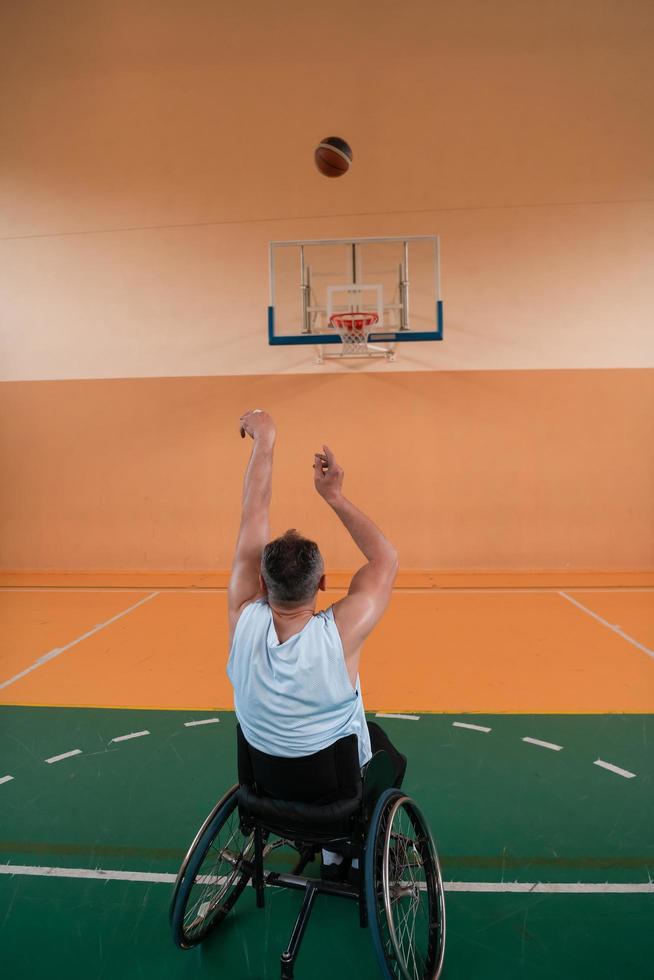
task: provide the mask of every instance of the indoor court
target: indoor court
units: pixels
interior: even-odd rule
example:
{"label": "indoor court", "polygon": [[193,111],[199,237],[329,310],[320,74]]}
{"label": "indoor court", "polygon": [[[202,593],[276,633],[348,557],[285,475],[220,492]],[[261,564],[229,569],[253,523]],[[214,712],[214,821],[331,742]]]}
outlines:
{"label": "indoor court", "polygon": [[[363,648],[360,672],[365,710],[409,759],[403,791],[417,801],[431,828],[440,859],[448,918],[442,980],[646,980],[654,975],[654,279],[653,95],[654,10],[646,2],[380,2],[225,6],[200,0],[25,2],[0,6],[0,296],[0,522],[0,937],[6,978],[273,980],[300,906],[300,895],[271,885],[259,910],[252,886],[203,944],[182,952],[171,939],[169,907],[178,869],[204,817],[237,779],[236,722],[228,673],[228,584],[252,442],[239,438],[239,418],[255,405],[269,412],[277,426],[270,519],[273,536],[295,527],[319,543],[328,577],[318,611],[343,598],[363,557],[312,485],[313,454],[329,444],[345,471],[344,494],[377,523],[399,554],[399,570],[387,611]],[[319,895],[294,969],[297,980],[386,977],[354,908]],[[270,854],[272,870],[290,871],[288,850]]]}

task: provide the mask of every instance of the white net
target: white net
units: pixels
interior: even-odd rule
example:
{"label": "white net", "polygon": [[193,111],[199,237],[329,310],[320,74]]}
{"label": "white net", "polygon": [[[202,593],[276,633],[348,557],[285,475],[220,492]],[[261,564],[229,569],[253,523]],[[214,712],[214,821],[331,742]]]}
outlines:
{"label": "white net", "polygon": [[334,329],[340,336],[343,347],[342,355],[366,355],[368,351],[368,342],[371,331],[378,322],[379,316],[375,313],[352,312],[335,314],[330,317],[329,324],[330,328]]}

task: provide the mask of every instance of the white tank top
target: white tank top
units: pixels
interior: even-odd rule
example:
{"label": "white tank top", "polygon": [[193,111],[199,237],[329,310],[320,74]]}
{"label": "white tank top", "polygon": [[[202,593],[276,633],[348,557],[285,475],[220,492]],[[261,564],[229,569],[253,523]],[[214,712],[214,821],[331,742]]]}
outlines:
{"label": "white tank top", "polygon": [[346,668],[341,640],[331,607],[312,616],[302,630],[282,643],[278,639],[271,609],[266,600],[258,600],[245,607],[237,623],[226,671],[234,689],[235,712],[246,739],[255,748],[274,756],[297,757],[319,752],[343,736],[357,734],[361,767],[371,759],[370,741],[361,694],[358,674],[354,690]]}

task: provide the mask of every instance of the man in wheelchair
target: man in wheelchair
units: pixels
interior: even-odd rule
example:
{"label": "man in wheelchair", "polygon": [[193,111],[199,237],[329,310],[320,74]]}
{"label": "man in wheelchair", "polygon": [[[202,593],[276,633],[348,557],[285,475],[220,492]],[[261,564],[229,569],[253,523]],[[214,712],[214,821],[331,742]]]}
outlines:
{"label": "man in wheelchair", "polygon": [[[318,546],[292,529],[271,542],[269,521],[275,429],[271,416],[257,408],[240,417],[241,435],[253,438],[253,448],[244,480],[242,516],[228,592],[230,651],[227,670],[233,687],[238,729],[238,784],[218,803],[197,834],[176,881],[171,912],[175,942],[184,948],[196,944],[226,916],[250,879],[262,907],[266,884],[303,889],[304,901],[281,965],[281,978],[290,978],[316,893],[325,892],[358,901],[361,926],[369,924],[383,977],[436,978],[441,972],[445,936],[445,914],[438,859],[428,826],[414,802],[400,792],[407,761],[377,724],[366,722],[359,681],[359,664],[363,643],[381,618],[389,602],[398,567],[397,552],[375,524],[342,495],[343,471],[328,446],[314,456],[314,487],[340,519],[367,560],[353,577],[346,597],[316,614],[317,593],[325,588],[324,564]],[[263,871],[270,850],[290,843],[299,853],[292,875]],[[303,870],[321,852],[320,879],[302,877]]]}

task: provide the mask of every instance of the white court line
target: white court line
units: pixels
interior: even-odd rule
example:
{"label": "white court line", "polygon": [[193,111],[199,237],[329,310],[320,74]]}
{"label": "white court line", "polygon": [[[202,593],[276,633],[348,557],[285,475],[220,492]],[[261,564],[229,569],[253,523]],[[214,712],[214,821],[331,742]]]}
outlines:
{"label": "white court line", "polygon": [[44,760],[47,764],[52,764],[67,758],[82,754],[82,750],[77,749],[52,757],[48,758]]}
{"label": "white court line", "polygon": [[14,779],[14,777],[10,775],[5,775],[7,776],[0,777],[0,784],[1,784],[5,783]]}
{"label": "white court line", "polygon": [[377,712],[374,717],[393,719],[411,720],[415,721],[420,720],[420,716],[412,714],[393,713]]}
{"label": "white court line", "polygon": [[493,730],[489,727],[476,725],[474,724],[458,722],[452,722],[453,727],[457,727],[481,732],[485,733],[489,733]]}
{"label": "white court line", "polygon": [[541,747],[556,751],[562,750],[563,746],[533,738],[529,737],[523,737],[521,741]]}
{"label": "white court line", "polygon": [[16,675],[4,682],[0,684],[0,691],[19,680],[45,663],[65,652],[109,625],[115,622],[140,606],[157,596],[159,592],[153,592],[136,603],[102,623],[96,625],[89,631],[60,648],[55,648],[42,656],[31,665]]}
{"label": "white court line", "polygon": [[602,617],[563,591],[559,591],[558,594],[573,604],[581,610],[605,626],[625,640],[649,656],[654,658],[654,651],[627,634],[619,626],[612,624]]}
{"label": "white court line", "polygon": [[220,719],[216,717],[206,719],[196,720],[184,723],[184,727],[192,727],[210,724],[219,723]]}
{"label": "white court line", "polygon": [[645,893],[654,894],[654,882],[640,883],[585,883],[525,882],[451,882],[444,882],[444,891],[459,892],[500,893],[568,894]]}
{"label": "white court line", "polygon": [[621,768],[612,764],[599,759],[596,759],[593,764],[626,778],[635,778],[637,774]]}
{"label": "white court line", "polygon": [[145,736],[152,734],[146,730],[142,731],[128,734],[122,736],[116,737],[110,740],[110,744],[124,741]]}
{"label": "white court line", "polygon": [[[59,587],[19,587],[0,587],[0,592],[21,593],[85,593],[89,592],[94,593],[118,594],[123,593],[150,593],[152,589],[140,586],[130,587],[84,587],[80,586],[72,587],[63,586]],[[186,589],[181,589],[176,591],[188,591],[193,592],[198,590],[191,588]],[[164,586],[164,591],[167,591]]]}
{"label": "white court line", "polygon": [[0,865],[0,874],[66,878],[92,879],[99,880],[115,880],[160,883],[174,883],[177,875],[171,874],[146,872],[120,871],[97,869],[46,867],[14,865],[6,865]]}
{"label": "white court line", "polygon": [[[445,892],[510,893],[593,894],[614,893],[618,894],[641,893],[654,894],[654,882],[640,883],[587,883],[527,882],[468,882],[446,881],[444,885]],[[176,879],[176,874],[165,873],[105,870],[100,869],[44,867],[5,864],[0,866],[0,874],[26,876],[128,881],[150,883],[172,884]]]}
{"label": "white court line", "polygon": [[[560,589],[554,586],[494,587],[468,587],[426,586],[421,588],[400,586],[393,591],[405,594],[512,594],[561,594]],[[21,593],[142,593],[149,592],[150,588],[141,586],[125,587],[62,586],[56,587],[31,587],[7,586],[0,588],[0,592]],[[645,593],[654,592],[654,586],[569,586],[576,593]],[[163,594],[176,593],[203,594],[226,593],[228,587],[174,587],[158,586],[159,591]],[[347,586],[337,587],[325,589],[325,594],[339,594],[347,591]]]}

